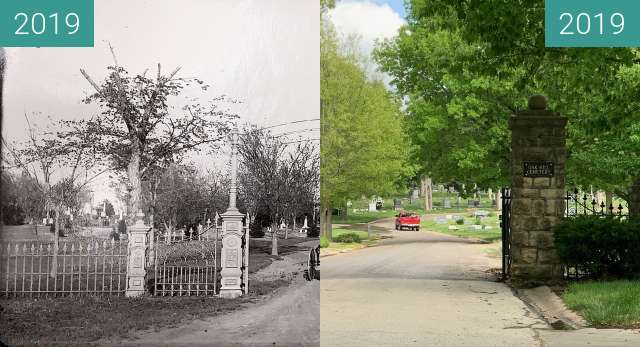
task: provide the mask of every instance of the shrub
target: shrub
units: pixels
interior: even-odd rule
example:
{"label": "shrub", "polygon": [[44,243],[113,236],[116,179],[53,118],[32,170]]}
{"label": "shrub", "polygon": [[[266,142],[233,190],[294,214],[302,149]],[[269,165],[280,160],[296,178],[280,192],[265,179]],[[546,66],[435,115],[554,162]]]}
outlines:
{"label": "shrub", "polygon": [[326,237],[322,236],[320,238],[320,246],[321,248],[325,248],[329,246],[329,242]]}
{"label": "shrub", "polygon": [[629,221],[614,217],[580,216],[575,218],[565,219],[554,227],[554,240],[557,253],[563,263],[569,266],[578,267],[588,272],[595,278],[612,276],[617,277],[630,277],[640,273],[640,223],[636,221]]}
{"label": "shrub", "polygon": [[464,223],[464,218],[461,218],[456,220],[456,224],[461,225],[465,224]]}
{"label": "shrub", "polygon": [[335,237],[334,238],[334,242],[345,243],[360,243],[361,241],[360,236],[355,233],[350,232],[346,233],[340,234]]}

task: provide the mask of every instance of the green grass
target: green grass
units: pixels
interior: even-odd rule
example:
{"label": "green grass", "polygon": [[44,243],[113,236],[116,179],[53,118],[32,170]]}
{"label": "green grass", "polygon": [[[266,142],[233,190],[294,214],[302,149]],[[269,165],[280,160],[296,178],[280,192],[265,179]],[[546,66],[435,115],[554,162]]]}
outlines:
{"label": "green grass", "polygon": [[[360,199],[352,201],[352,206],[348,211],[347,216],[333,216],[332,223],[343,224],[350,224],[367,223],[384,218],[393,217],[398,213],[393,208],[393,202],[394,198],[400,198],[402,201],[402,209],[414,212],[421,215],[428,214],[458,213],[467,211],[468,199],[461,199],[460,208],[456,208],[456,194],[452,194],[443,192],[433,192],[433,202],[434,210],[428,211],[424,211],[424,198],[418,198],[413,205],[409,203],[409,199],[404,196],[395,196],[383,198],[385,203],[384,209],[376,212],[362,211],[355,212],[354,209],[359,210],[368,209],[369,199]],[[491,209],[491,201],[485,196],[479,197],[481,209]],[[452,208],[443,209],[443,198],[449,197]]]}
{"label": "green grass", "polygon": [[360,238],[362,240],[367,240],[368,238],[368,233],[365,231],[352,230],[336,228],[332,230],[332,237],[335,238],[342,234],[351,233],[357,234]]}
{"label": "green grass", "polygon": [[341,224],[351,224],[368,223],[377,220],[390,217],[394,217],[398,212],[394,210],[383,210],[375,212],[354,212],[351,208],[347,216],[333,216],[332,223]]}
{"label": "green grass", "polygon": [[[409,204],[408,194],[403,195],[398,195],[383,197],[385,204],[385,208],[393,208],[393,198],[400,198],[402,201],[402,205],[404,209],[415,211],[423,211],[424,203],[424,198],[418,198],[414,204]],[[443,199],[448,197],[451,203],[452,209],[447,209],[447,211],[455,209],[457,201],[457,196],[455,193],[437,192],[433,192],[432,199],[433,197],[433,206],[441,210],[443,206]],[[352,208],[359,209],[367,209],[368,207],[369,199],[358,199],[356,200],[352,200]],[[479,197],[481,208],[491,208],[491,201],[485,194]],[[466,209],[468,205],[468,199],[463,199],[462,197],[460,204],[461,209]]]}
{"label": "green grass", "polygon": [[322,248],[322,240],[321,243],[321,248],[326,252],[351,250],[366,247],[375,244],[376,242],[375,238],[369,239],[368,234],[366,231],[353,230],[336,228],[332,230],[332,237],[335,239],[337,236],[349,233],[354,233],[358,235],[362,241],[358,243],[356,242],[343,243],[339,242],[327,242],[326,246]]}
{"label": "green grass", "polygon": [[[486,218],[483,222],[483,224],[492,226],[492,228],[488,230],[468,230],[469,225],[458,225],[452,220],[448,220],[446,224],[439,224],[431,220],[423,220],[421,223],[421,230],[426,231],[432,231],[449,235],[467,238],[475,238],[491,242],[499,241],[501,238],[501,231],[499,227],[497,216]],[[453,225],[461,229],[459,230],[450,230],[448,226]],[[474,217],[465,216],[465,219],[473,219]]]}
{"label": "green grass", "polygon": [[617,280],[619,281],[600,282],[580,282],[570,284],[562,297],[567,307],[580,313],[587,321],[592,326],[602,328],[640,328],[640,281]]}

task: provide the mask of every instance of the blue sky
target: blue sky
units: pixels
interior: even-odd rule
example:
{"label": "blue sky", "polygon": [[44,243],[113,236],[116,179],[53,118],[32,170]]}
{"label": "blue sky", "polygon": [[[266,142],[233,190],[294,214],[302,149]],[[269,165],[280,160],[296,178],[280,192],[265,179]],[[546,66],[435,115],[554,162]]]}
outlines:
{"label": "blue sky", "polygon": [[404,18],[405,16],[404,0],[373,0],[371,1],[377,4],[387,4],[396,12],[402,17]]}

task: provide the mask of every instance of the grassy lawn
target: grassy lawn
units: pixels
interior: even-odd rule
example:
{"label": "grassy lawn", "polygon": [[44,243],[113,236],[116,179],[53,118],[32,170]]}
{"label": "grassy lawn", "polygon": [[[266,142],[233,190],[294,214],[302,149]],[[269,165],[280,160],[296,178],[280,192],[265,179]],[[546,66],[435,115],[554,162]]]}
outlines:
{"label": "grassy lawn", "polygon": [[347,216],[333,216],[332,223],[341,224],[352,224],[367,223],[384,218],[393,217],[397,215],[397,211],[393,210],[383,210],[375,212],[353,212],[351,208]]}
{"label": "grassy lawn", "polygon": [[636,281],[618,280],[619,281],[599,282],[587,282],[571,283],[565,292],[562,297],[568,308],[578,312],[586,319],[589,324],[599,328],[640,328],[640,281]]}
{"label": "grassy lawn", "polygon": [[353,233],[357,234],[360,238],[362,240],[367,240],[368,238],[368,232],[366,231],[352,230],[336,228],[337,229],[332,229],[332,235],[334,239],[340,235],[347,233]]}
{"label": "grassy lawn", "polygon": [[[265,295],[270,295],[279,288],[289,285],[290,278],[274,278],[262,281],[255,280],[251,282],[248,296],[230,300],[213,297],[156,297],[128,298],[121,296],[80,295],[63,297],[0,298],[0,342],[10,346],[35,345],[85,345],[102,338],[126,337],[135,330],[176,326],[194,319],[215,316],[243,308],[249,303],[264,300]],[[271,240],[251,239],[249,272],[253,273],[267,266],[280,257],[270,256],[271,248]],[[309,238],[278,239],[279,256],[290,254],[300,250],[296,244],[310,240]]]}
{"label": "grassy lawn", "polygon": [[[398,213],[393,208],[393,202],[394,198],[400,198],[402,201],[402,209],[414,212],[421,215],[428,214],[457,213],[467,212],[468,199],[461,199],[460,208],[457,208],[457,199],[455,194],[440,192],[433,192],[433,202],[434,210],[428,211],[424,211],[424,198],[418,198],[412,205],[407,197],[402,196],[388,197],[384,198],[384,207],[381,211],[371,212],[367,211],[369,199],[360,199],[352,201],[352,206],[348,211],[347,216],[333,216],[332,222],[338,224],[347,224],[368,223],[380,219],[389,217],[393,217]],[[480,203],[480,208],[487,209],[491,208],[491,201],[485,196],[479,197]],[[450,200],[451,208],[443,209],[443,202],[446,197]]]}
{"label": "grassy lawn", "polygon": [[128,298],[121,296],[80,296],[32,299],[28,298],[8,299],[0,299],[0,308],[2,319],[0,319],[0,341],[9,346],[36,345],[84,345],[102,338],[127,337],[131,332],[142,329],[171,327],[190,320],[218,315],[244,308],[244,304],[256,301],[260,296],[271,294],[275,289],[288,285],[288,280],[278,280],[252,283],[249,296],[233,299],[226,299],[206,297],[156,297]]}
{"label": "grassy lawn", "polygon": [[334,239],[339,235],[347,233],[354,233],[358,235],[362,241],[359,243],[354,242],[348,243],[334,242],[330,242],[328,246],[321,249],[321,253],[331,253],[337,251],[345,251],[363,248],[371,245],[376,243],[375,236],[372,236],[372,240],[368,238],[368,234],[366,231],[350,230],[337,228],[332,230],[332,235]]}
{"label": "grassy lawn", "polygon": [[[446,220],[446,223],[440,224],[434,220],[421,221],[421,230],[426,231],[431,231],[466,238],[475,238],[491,242],[499,241],[501,238],[501,231],[498,219],[494,211],[494,216],[486,218],[482,223],[491,227],[490,229],[476,230],[471,229],[471,225],[458,225],[452,220]],[[464,216],[465,219],[476,221],[474,217]],[[455,226],[458,230],[451,230],[449,226]]]}

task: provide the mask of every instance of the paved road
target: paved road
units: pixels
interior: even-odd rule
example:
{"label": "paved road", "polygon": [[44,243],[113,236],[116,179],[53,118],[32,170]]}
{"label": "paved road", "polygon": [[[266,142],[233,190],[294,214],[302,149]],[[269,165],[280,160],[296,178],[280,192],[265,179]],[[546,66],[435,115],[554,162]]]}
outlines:
{"label": "paved road", "polygon": [[[395,237],[383,241],[381,246],[362,249],[349,253],[323,258],[321,292],[321,346],[328,346],[546,346],[640,346],[637,339],[640,335],[634,332],[601,332],[588,329],[568,333],[554,331],[519,299],[514,296],[510,288],[496,281],[489,270],[499,266],[498,259],[487,257],[483,250],[488,246],[467,240],[434,233],[404,231],[394,233]],[[387,220],[379,223],[389,229],[393,225]]]}

